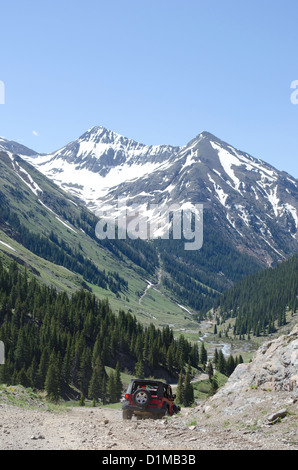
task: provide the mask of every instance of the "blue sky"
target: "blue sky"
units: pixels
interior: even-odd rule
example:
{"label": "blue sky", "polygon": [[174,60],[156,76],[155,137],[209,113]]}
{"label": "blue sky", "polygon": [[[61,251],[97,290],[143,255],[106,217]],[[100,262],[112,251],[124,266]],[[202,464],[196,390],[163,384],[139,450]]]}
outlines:
{"label": "blue sky", "polygon": [[41,0],[0,0],[0,80],[5,86],[5,104],[0,104],[0,135],[8,139],[15,140],[40,152],[52,152],[75,139],[92,126],[101,125],[145,144],[161,144],[184,145],[202,131],[206,130],[242,150],[298,177],[298,106],[291,102],[291,82],[298,79],[298,0],[292,0],[157,0]]}

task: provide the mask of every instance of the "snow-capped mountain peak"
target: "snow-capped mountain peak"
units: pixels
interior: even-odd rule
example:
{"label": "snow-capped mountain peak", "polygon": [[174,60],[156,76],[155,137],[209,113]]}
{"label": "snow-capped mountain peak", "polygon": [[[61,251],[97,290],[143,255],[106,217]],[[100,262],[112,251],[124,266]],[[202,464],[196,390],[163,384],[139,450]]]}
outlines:
{"label": "snow-capped mountain peak", "polygon": [[221,230],[242,250],[259,255],[265,253],[269,263],[274,259],[281,259],[290,252],[297,250],[298,232],[298,181],[287,173],[279,171],[263,161],[235,148],[206,131],[200,133],[186,145],[182,147],[166,145],[144,145],[100,126],[91,128],[76,140],[50,155],[26,156],[25,158],[62,188],[83,200],[93,210],[124,196],[131,198],[136,203],[144,201],[144,197],[152,203],[165,204],[171,201],[182,204],[188,203],[203,203],[205,207],[210,209]]}
{"label": "snow-capped mountain peak", "polygon": [[103,127],[92,127],[75,141],[71,142],[61,149],[48,155],[41,155],[25,158],[47,176],[60,186],[86,202],[91,206],[94,206],[94,202],[108,193],[111,188],[128,181],[150,174],[162,165],[173,155],[179,152],[180,148],[167,145],[146,145],[127,138]]}

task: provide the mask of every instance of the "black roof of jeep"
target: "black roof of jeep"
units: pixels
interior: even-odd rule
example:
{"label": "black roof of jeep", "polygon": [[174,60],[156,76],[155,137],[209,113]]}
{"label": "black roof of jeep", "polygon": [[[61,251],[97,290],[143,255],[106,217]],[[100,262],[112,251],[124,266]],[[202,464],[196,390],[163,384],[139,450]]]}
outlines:
{"label": "black roof of jeep", "polygon": [[157,380],[146,379],[142,379],[134,378],[130,380],[130,383],[135,382],[137,382],[146,384],[154,384],[159,385],[159,384],[168,386],[169,384],[165,382]]}
{"label": "black roof of jeep", "polygon": [[127,391],[128,393],[132,390],[133,386],[136,383],[141,385],[139,386],[146,385],[151,385],[161,387],[168,387],[169,385],[168,383],[156,380],[144,379],[139,379],[135,378],[130,380]]}

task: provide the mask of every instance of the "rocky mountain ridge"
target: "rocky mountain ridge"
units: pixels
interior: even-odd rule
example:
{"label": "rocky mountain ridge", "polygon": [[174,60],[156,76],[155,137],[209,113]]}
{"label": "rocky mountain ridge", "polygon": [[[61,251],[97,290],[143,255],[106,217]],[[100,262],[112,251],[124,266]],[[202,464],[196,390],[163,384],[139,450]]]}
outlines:
{"label": "rocky mountain ridge", "polygon": [[118,198],[128,198],[130,203],[139,204],[143,212],[146,204],[157,204],[160,208],[175,203],[183,207],[188,204],[203,204],[205,209],[211,211],[215,226],[241,251],[263,260],[265,264],[270,265],[275,261],[284,259],[298,249],[298,181],[290,175],[275,168],[261,160],[237,149],[208,132],[202,132],[183,147],[175,147],[168,145],[150,146],[144,145],[101,127],[94,127],[63,148],[49,155],[26,155],[25,159],[65,190],[81,199],[95,212],[108,205],[116,205]]}

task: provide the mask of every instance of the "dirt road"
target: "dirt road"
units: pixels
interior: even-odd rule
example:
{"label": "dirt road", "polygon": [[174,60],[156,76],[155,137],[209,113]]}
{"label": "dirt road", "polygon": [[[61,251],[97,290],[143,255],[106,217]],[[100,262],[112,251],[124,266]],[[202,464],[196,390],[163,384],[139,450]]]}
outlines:
{"label": "dirt road", "polygon": [[296,431],[291,431],[281,422],[279,430],[261,426],[257,429],[245,426],[241,429],[237,426],[230,426],[227,420],[220,422],[204,413],[182,410],[182,415],[160,420],[139,420],[123,421],[121,411],[104,408],[75,407],[62,412],[24,409],[12,405],[0,404],[0,450],[145,450],[211,450],[224,449],[239,450],[276,449],[289,450],[298,449],[298,441]]}

